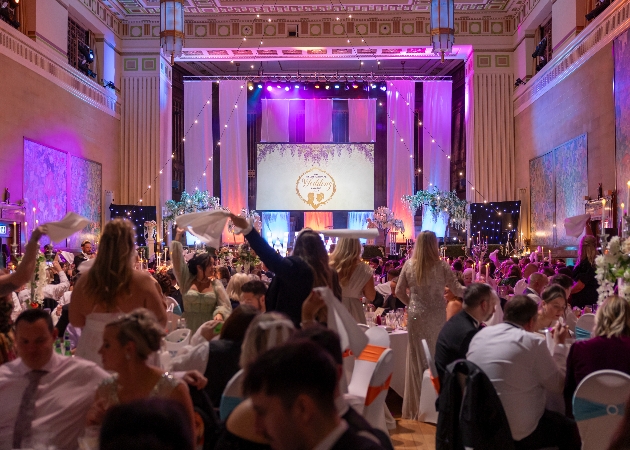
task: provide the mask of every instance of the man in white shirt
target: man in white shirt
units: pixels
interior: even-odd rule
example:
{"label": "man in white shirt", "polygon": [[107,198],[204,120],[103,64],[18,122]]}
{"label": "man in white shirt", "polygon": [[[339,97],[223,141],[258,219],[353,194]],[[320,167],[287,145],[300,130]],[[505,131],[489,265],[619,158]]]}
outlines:
{"label": "man in white shirt", "polygon": [[579,450],[581,446],[579,435],[575,422],[561,414],[549,411],[545,409],[547,391],[559,394],[563,393],[568,349],[563,345],[568,332],[566,328],[558,324],[554,330],[555,347],[553,357],[549,352],[545,339],[534,333],[537,315],[537,304],[531,297],[518,295],[505,305],[504,323],[482,329],[475,336],[470,343],[467,359],[481,368],[493,383],[505,411],[517,450],[557,447],[561,450]]}
{"label": "man in white shirt", "polygon": [[[54,274],[58,274],[60,282],[57,284],[46,284],[43,288],[43,298],[51,298],[58,302],[62,298],[64,294],[70,288],[70,283],[65,273],[62,269],[57,256],[56,256],[50,269],[49,275],[52,280]],[[29,301],[31,293],[29,288],[21,290],[18,294],[18,298],[23,305]]]}
{"label": "man in white shirt", "polygon": [[274,450],[371,450],[384,449],[379,444],[350,430],[346,421],[340,418],[335,406],[334,395],[337,384],[337,374],[332,358],[317,344],[307,341],[301,341],[273,348],[262,355],[248,368],[243,385],[244,393],[250,396],[256,416],[256,432],[266,437]]}
{"label": "man in white shirt", "polygon": [[20,314],[16,321],[16,347],[21,358],[0,366],[0,397],[2,401],[2,412],[0,416],[0,450],[31,447],[41,443],[69,450],[78,448],[77,439],[84,430],[86,414],[93,401],[96,388],[109,374],[93,363],[79,358],[65,357],[53,352],[53,344],[57,336],[57,331],[53,328],[50,315],[40,309],[30,309]]}

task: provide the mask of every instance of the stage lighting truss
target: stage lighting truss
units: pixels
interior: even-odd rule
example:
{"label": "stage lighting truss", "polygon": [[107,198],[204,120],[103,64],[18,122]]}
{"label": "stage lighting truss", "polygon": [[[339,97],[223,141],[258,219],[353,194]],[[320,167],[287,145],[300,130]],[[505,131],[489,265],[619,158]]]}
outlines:
{"label": "stage lighting truss", "polygon": [[253,75],[196,76],[186,76],[185,79],[190,80],[195,80],[220,81],[224,80],[239,81],[244,81],[256,83],[283,83],[287,84],[304,83],[318,83],[323,86],[327,83],[331,84],[342,83],[350,83],[350,85],[360,83],[367,83],[370,85],[378,85],[387,81],[400,80],[404,80],[421,82],[426,81],[451,81],[453,77],[447,76],[394,75],[385,75],[374,73],[364,73],[360,75],[349,73],[304,73],[300,72],[296,74],[283,74],[272,73]]}

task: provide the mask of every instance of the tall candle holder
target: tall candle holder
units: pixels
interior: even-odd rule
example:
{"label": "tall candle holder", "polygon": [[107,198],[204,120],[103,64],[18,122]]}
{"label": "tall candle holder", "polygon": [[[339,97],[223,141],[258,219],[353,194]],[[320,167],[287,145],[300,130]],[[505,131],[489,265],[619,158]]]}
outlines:
{"label": "tall candle holder", "polygon": [[609,236],[607,234],[603,233],[599,235],[599,237],[602,255],[606,253]]}
{"label": "tall candle holder", "polygon": [[487,253],[488,247],[487,241],[483,243],[483,240],[481,240],[471,246],[471,250],[473,258],[475,265],[475,273],[480,273],[483,262]]}
{"label": "tall candle holder", "polygon": [[625,238],[629,238],[630,236],[630,216],[627,215],[623,217],[624,222],[623,223],[623,237]]}

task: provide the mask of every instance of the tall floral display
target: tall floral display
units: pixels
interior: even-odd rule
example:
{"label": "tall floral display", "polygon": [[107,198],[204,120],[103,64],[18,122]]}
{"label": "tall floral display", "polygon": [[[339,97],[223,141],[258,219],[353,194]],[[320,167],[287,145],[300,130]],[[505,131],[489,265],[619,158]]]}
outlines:
{"label": "tall floral display", "polygon": [[608,297],[614,294],[616,285],[618,295],[630,301],[630,239],[623,240],[616,236],[611,239],[607,246],[605,242],[602,243],[603,254],[596,257],[596,278],[600,285],[598,289],[598,299],[600,304]]}
{"label": "tall floral display", "polygon": [[465,229],[471,217],[467,209],[468,201],[459,199],[455,191],[442,191],[434,187],[429,190],[418,190],[416,194],[403,196],[402,200],[412,212],[414,215],[420,207],[424,207],[424,213],[429,212],[433,217],[433,221],[437,220],[439,215],[443,213],[448,214],[451,226],[458,229]]}
{"label": "tall floral display", "polygon": [[[393,213],[388,207],[380,206],[374,212],[374,217],[373,221],[376,225],[378,229],[383,231],[383,245],[385,245],[387,241],[387,237],[391,231],[395,231],[403,233],[405,232],[403,221],[395,218]],[[390,253],[394,254],[396,253],[395,244],[395,240],[390,238]]]}

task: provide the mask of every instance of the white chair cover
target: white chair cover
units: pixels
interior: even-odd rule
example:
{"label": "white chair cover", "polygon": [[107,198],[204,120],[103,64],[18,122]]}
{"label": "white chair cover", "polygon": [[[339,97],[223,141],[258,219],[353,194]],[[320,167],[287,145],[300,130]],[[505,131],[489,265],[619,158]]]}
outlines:
{"label": "white chair cover", "polygon": [[388,333],[385,328],[376,326],[378,327],[373,327],[368,329],[365,333],[368,338],[370,344],[387,348],[391,347],[390,346],[390,338]]}
{"label": "white chair cover", "polygon": [[612,370],[601,370],[593,373],[584,378],[577,388],[573,398],[573,413],[578,426],[582,441],[582,450],[597,450],[607,448],[618,426],[623,419],[625,404],[630,394],[630,376],[624,373]]}
{"label": "white chair cover", "polygon": [[433,380],[437,375],[437,369],[431,354],[426,340],[422,339],[422,344],[429,369],[424,371],[423,376],[419,406],[418,420],[424,422],[436,424],[438,415],[435,405],[438,393]]}
{"label": "white chair cover", "polygon": [[244,370],[241,369],[230,379],[225,388],[221,397],[219,409],[220,418],[223,422],[229,415],[243,400],[242,384],[244,377]]}
{"label": "white chair cover", "polygon": [[595,314],[584,314],[577,320],[575,328],[576,340],[583,340],[588,339],[591,337],[595,327]]}

